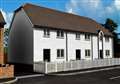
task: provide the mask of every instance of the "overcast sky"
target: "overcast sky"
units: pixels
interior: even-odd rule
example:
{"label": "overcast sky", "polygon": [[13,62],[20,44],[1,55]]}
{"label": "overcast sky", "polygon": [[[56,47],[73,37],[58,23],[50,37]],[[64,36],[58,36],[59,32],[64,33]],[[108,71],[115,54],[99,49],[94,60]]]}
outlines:
{"label": "overcast sky", "polygon": [[120,32],[120,0],[0,0],[0,9],[2,12],[7,23],[6,27],[9,27],[9,25],[15,9],[16,9],[20,6],[26,3],[31,3],[36,4],[40,6],[46,7],[59,10],[62,11],[71,13],[76,14],[82,16],[90,17],[91,18],[95,20],[100,23],[105,23],[106,18],[110,18],[114,20],[119,26],[117,32]]}

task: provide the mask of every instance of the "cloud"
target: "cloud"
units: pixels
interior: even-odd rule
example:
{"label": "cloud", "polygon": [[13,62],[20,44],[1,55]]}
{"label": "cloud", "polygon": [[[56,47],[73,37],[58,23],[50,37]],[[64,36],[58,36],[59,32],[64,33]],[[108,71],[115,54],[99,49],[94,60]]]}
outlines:
{"label": "cloud", "polygon": [[9,28],[13,15],[13,13],[9,12],[7,12],[3,11],[0,7],[0,11],[1,11],[6,22],[5,28]]}
{"label": "cloud", "polygon": [[[66,11],[72,13],[82,16],[89,17],[95,20],[100,23],[105,23],[105,21],[107,18],[111,18],[112,19],[120,25],[120,0],[108,0],[110,1],[104,0],[70,0],[66,5]],[[120,32],[120,29],[119,30]]]}
{"label": "cloud", "polygon": [[114,3],[114,4],[119,11],[120,9],[120,0],[115,0]]}
{"label": "cloud", "polygon": [[[120,13],[120,11],[117,10],[120,9],[120,0],[113,0],[115,1],[110,3],[112,4],[106,5],[107,3],[106,4],[104,3],[108,1],[102,0],[70,0],[70,2],[66,4],[66,8],[67,12],[68,12],[76,14],[83,16],[89,17],[94,19],[98,21],[99,22],[105,22],[103,21],[107,18],[110,18],[110,16],[113,20],[115,16],[116,17],[118,17],[118,14],[116,13]],[[119,20],[116,20],[116,18],[114,19],[117,21]]]}
{"label": "cloud", "polygon": [[74,13],[72,8],[71,7],[68,11],[68,13]]}
{"label": "cloud", "polygon": [[[98,7],[100,2],[100,0],[95,0],[97,1],[93,0],[70,0],[70,2],[66,4],[66,6],[67,12],[71,12],[72,9],[72,13],[76,13],[77,15],[77,11],[76,10],[78,10],[79,12],[80,8],[79,10],[80,6],[82,8],[80,9],[89,7],[89,9],[93,10],[93,9]],[[87,5],[87,6],[86,7],[86,5]]]}

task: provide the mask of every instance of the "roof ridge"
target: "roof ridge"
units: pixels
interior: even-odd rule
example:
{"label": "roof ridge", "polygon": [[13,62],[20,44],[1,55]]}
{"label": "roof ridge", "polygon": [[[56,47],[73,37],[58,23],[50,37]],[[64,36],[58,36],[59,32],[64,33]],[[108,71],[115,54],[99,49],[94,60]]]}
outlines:
{"label": "roof ridge", "polygon": [[96,22],[96,21],[90,18],[85,16],[81,16],[79,15],[66,12],[58,10],[52,8],[48,8],[43,6],[41,6],[34,4],[30,3],[26,3],[22,5],[23,9],[26,5],[30,5],[38,7],[47,9],[53,11],[59,12],[65,14],[74,16],[79,17],[80,17],[92,20],[92,21]]}
{"label": "roof ridge", "polygon": [[[52,9],[41,6],[29,3],[26,3],[24,4],[16,10],[16,12],[22,9],[20,8],[24,8],[23,9],[26,13],[30,19],[33,24],[36,25],[41,26],[45,26],[45,25],[49,27],[59,27],[56,29],[62,28],[60,29],[74,30],[78,31],[91,32],[96,33],[98,29],[99,30],[103,30],[103,32],[106,32],[109,36],[110,32],[97,22],[94,20],[88,17],[76,15],[77,14],[73,14],[61,11],[54,9]],[[54,15],[55,13],[55,17]]]}

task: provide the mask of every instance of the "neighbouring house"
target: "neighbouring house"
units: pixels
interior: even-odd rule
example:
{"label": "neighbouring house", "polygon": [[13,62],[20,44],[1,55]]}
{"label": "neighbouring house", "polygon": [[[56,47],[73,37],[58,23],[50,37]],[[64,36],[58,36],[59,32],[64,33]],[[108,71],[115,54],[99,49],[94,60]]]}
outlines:
{"label": "neighbouring house", "polygon": [[7,56],[4,55],[4,47],[3,42],[4,44],[3,40],[4,36],[4,26],[6,23],[4,19],[1,11],[0,12],[0,79],[6,78],[10,78],[14,77],[14,66],[12,65],[7,64]]}
{"label": "neighbouring house", "polygon": [[34,64],[38,62],[48,62],[46,63],[53,62],[66,62],[78,60],[91,60],[98,59],[113,58],[114,53],[113,52],[113,36],[111,32],[92,19],[90,18],[76,15],[55,10],[38,6],[31,4],[28,3],[23,5],[16,10],[15,10],[14,14],[10,28],[9,40],[8,45],[9,47],[8,52],[9,50],[9,55],[8,60],[10,63],[23,64],[29,65],[33,67]]}

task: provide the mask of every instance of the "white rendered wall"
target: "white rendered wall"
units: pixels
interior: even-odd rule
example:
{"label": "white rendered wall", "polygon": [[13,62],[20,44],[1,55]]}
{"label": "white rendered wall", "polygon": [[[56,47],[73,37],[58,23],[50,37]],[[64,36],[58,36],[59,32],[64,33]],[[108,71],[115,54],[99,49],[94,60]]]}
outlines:
{"label": "white rendered wall", "polygon": [[[105,36],[104,38],[104,47],[103,45],[104,53],[104,58],[112,58],[113,56],[113,38],[110,37],[109,40],[109,42],[106,42],[105,40]],[[105,53],[106,55],[105,50],[110,50],[110,56],[106,56]]]}
{"label": "white rendered wall", "polygon": [[[66,36],[64,32],[64,39],[62,39],[56,38],[56,32],[55,30],[51,30],[50,33],[50,38],[45,38],[43,33],[43,29],[34,29],[34,62],[43,61],[43,49],[51,49],[51,54],[50,61],[66,61]],[[88,41],[85,40],[85,34],[80,34],[80,40],[76,40],[76,33],[71,32],[67,32],[68,44],[67,43],[68,47],[68,61],[72,60],[76,60],[76,49],[80,49],[81,51],[81,59],[91,60],[92,59],[98,59],[98,36],[94,35],[91,35],[90,40]],[[112,52],[112,39],[110,39],[110,42],[105,42],[105,38],[103,38],[103,48],[104,58],[106,58],[105,53],[105,49],[110,50],[110,54],[109,58],[111,58],[113,53]],[[64,49],[64,58],[59,59],[58,57],[57,59],[57,49]],[[90,57],[86,57],[85,54],[85,49],[90,49],[91,51],[91,55]],[[100,41],[99,44],[99,49],[102,49],[102,41]]]}
{"label": "white rendered wall", "polygon": [[86,41],[84,35],[85,34],[80,34],[80,40],[76,40],[76,34],[74,33],[70,33],[66,34],[68,35],[68,57],[69,55],[68,60],[76,60],[76,49],[81,49],[81,59],[91,59],[92,57],[91,55],[89,58],[85,57],[85,49],[90,49],[91,51],[91,39],[90,41]]}
{"label": "white rendered wall", "polygon": [[98,59],[98,36],[95,36],[94,34],[93,39],[93,59]]}
{"label": "white rendered wall", "polygon": [[[65,32],[64,35],[64,39],[56,38],[57,34],[56,36],[56,31],[52,31],[51,29],[50,34],[50,38],[46,38],[42,35],[44,35],[43,29],[35,29],[34,27],[34,62],[44,61],[43,60],[43,49],[51,49],[50,60],[51,62],[56,61],[66,61],[66,51],[65,53],[66,49],[66,41]],[[65,54],[64,52],[64,58],[57,58],[57,49],[64,49]]]}

